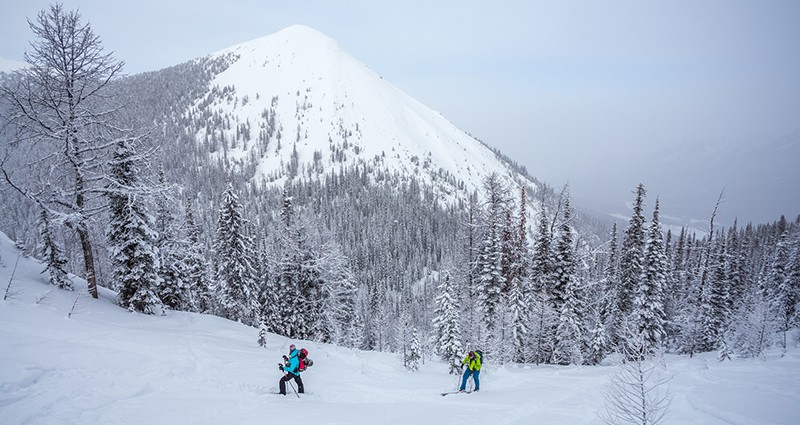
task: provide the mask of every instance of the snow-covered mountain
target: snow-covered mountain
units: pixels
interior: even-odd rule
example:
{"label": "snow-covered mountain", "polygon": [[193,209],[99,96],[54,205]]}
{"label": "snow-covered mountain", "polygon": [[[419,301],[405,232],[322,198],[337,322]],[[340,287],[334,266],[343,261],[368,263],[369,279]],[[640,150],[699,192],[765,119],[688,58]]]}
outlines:
{"label": "snow-covered mountain", "polygon": [[317,176],[341,166],[362,164],[375,180],[380,175],[414,175],[421,183],[434,185],[442,199],[452,198],[459,187],[478,189],[485,175],[495,172],[510,179],[519,177],[509,164],[498,157],[491,149],[459,129],[440,114],[405,94],[347,53],[332,39],[307,26],[295,25],[274,34],[237,45],[209,55],[205,60],[223,60],[228,67],[214,76],[209,85],[212,89],[197,100],[186,114],[193,117],[205,114],[209,123],[222,119],[225,128],[207,126],[196,129],[196,140],[224,139],[223,146],[211,155],[234,165],[253,159],[258,163],[256,177],[278,185],[294,175]]}

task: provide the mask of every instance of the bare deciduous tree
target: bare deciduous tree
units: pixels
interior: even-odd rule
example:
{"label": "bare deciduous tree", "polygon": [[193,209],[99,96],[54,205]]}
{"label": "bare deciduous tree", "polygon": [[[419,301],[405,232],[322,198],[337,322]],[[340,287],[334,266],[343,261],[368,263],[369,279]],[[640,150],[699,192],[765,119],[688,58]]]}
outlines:
{"label": "bare deciduous tree", "polygon": [[608,425],[655,425],[662,424],[671,402],[671,397],[668,390],[663,387],[669,379],[659,372],[661,367],[656,357],[652,357],[650,346],[646,343],[643,335],[637,332],[631,331],[632,326],[628,324],[625,328],[624,357],[629,359],[620,366],[619,372],[612,377],[604,393],[606,401],[605,410],[599,413],[600,418]]}
{"label": "bare deciduous tree", "polygon": [[110,82],[121,74],[123,63],[114,59],[111,53],[104,52],[99,38],[87,23],[83,23],[78,11],[65,11],[62,5],[52,5],[39,13],[35,21],[28,22],[36,38],[24,58],[29,66],[19,71],[12,84],[1,87],[0,94],[10,106],[7,116],[3,117],[3,124],[12,135],[10,141],[4,145],[0,168],[7,183],[48,212],[57,222],[76,232],[80,241],[89,293],[97,299],[97,284],[89,226],[91,218],[104,207],[98,200],[103,191],[105,174],[103,169],[115,130],[110,124],[114,109],[110,106],[108,88]]}

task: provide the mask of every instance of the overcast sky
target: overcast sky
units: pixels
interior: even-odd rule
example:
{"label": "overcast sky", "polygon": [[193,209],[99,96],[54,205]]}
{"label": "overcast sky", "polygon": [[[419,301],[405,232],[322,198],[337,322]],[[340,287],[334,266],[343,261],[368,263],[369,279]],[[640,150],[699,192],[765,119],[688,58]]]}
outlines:
{"label": "overcast sky", "polygon": [[[761,222],[800,215],[800,115],[800,1],[673,0],[669,1],[382,1],[149,0],[121,1],[63,1],[66,8],[77,9],[131,74],[166,67],[269,34],[295,23],[306,24],[336,39],[344,49],[398,87],[439,112],[465,130],[526,166],[532,175],[557,187],[569,182],[576,204],[622,214],[638,182],[646,184],[650,207],[659,195],[663,214],[707,220],[720,191],[725,190],[722,218]],[[20,61],[32,35],[26,21],[50,3],[28,0],[0,3],[0,60]],[[720,167],[721,158],[728,156],[730,167]]]}

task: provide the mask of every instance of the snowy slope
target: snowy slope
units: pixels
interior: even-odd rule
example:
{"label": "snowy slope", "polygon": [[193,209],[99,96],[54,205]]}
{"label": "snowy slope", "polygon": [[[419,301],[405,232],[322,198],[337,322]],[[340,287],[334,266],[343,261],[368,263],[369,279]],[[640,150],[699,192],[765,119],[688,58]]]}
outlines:
{"label": "snowy slope", "polygon": [[[56,291],[43,282],[40,262],[19,256],[6,236],[0,233],[0,280],[3,292],[11,281],[11,298],[0,302],[0,424],[154,424],[275,424],[288,422],[308,424],[461,424],[601,424],[595,413],[603,407],[602,390],[617,367],[499,366],[491,363],[483,370],[481,392],[440,397],[439,392],[454,388],[455,382],[441,362],[428,360],[418,373],[405,372],[397,355],[361,351],[310,342],[292,341],[308,348],[316,364],[303,376],[308,393],[301,398],[275,395],[280,375],[276,365],[290,341],[272,334],[267,349],[257,347],[255,329],[212,316],[174,312],[166,316],[147,316],[130,313],[112,304],[114,294],[104,289],[99,300],[92,300],[79,292]],[[787,357],[717,363],[712,355],[693,358],[668,356],[666,373],[674,376],[669,384],[673,399],[666,423],[696,425],[796,424],[800,411],[800,352],[795,346]]]}
{"label": "snowy slope", "polygon": [[[278,144],[276,131],[265,152],[254,153],[255,143],[236,143],[235,148],[215,154],[235,160],[258,155],[260,175],[271,181],[281,182],[285,176],[283,172],[295,148],[300,163],[310,166],[317,151],[322,172],[339,169],[340,163],[334,159],[335,149],[345,149],[347,165],[362,161],[372,169],[405,175],[414,175],[426,183],[440,182],[443,199],[451,196],[458,185],[444,182],[445,175],[471,189],[479,188],[483,177],[492,171],[511,178],[513,172],[484,145],[457,128],[442,116],[399,90],[344,51],[334,40],[309,27],[296,24],[277,33],[210,54],[211,58],[228,57],[233,63],[216,77],[210,85],[226,91],[224,96],[210,92],[196,103],[195,108],[210,106],[220,116],[229,117],[233,124],[224,134],[228,140],[236,140],[236,125],[250,124],[254,139],[258,130],[267,128],[271,111],[282,138]],[[206,137],[206,129],[200,129],[196,136],[200,141]]]}

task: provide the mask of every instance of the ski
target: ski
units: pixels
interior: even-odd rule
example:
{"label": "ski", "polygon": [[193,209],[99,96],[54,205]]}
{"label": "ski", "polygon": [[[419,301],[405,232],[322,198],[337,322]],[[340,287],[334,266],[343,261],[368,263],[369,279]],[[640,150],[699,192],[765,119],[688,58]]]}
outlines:
{"label": "ski", "polygon": [[447,396],[447,395],[463,393],[468,394],[472,392],[473,391],[452,391],[448,392],[444,392],[440,394],[443,396]]}

